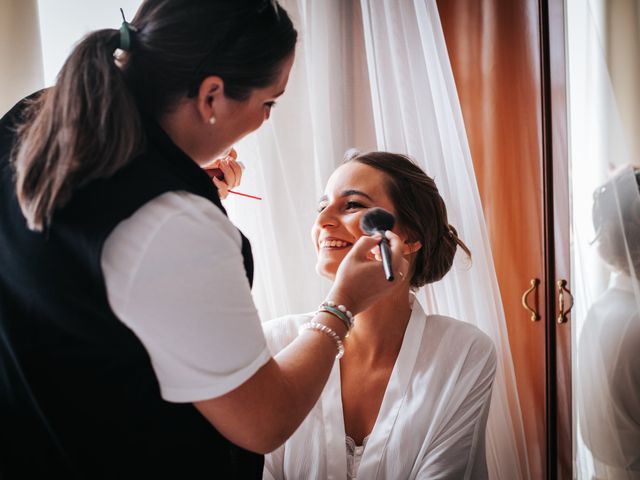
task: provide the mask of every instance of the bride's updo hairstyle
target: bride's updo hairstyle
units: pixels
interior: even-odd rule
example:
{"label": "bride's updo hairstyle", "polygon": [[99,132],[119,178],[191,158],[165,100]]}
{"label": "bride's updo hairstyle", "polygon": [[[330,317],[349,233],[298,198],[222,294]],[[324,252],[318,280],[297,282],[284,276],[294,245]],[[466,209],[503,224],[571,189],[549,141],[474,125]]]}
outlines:
{"label": "bride's updo hairstyle", "polygon": [[345,163],[358,162],[383,172],[387,177],[386,190],[395,208],[397,223],[409,237],[409,241],[421,241],[422,247],[417,252],[410,285],[415,288],[441,280],[450,269],[459,246],[470,258],[472,253],[459,237],[455,228],[449,224],[446,207],[434,181],[408,156],[385,152],[376,152],[362,153],[352,150],[345,153]]}
{"label": "bride's updo hairstyle", "polygon": [[593,197],[592,217],[596,236],[594,240],[597,244],[598,252],[602,259],[616,270],[632,275],[629,263],[633,264],[636,278],[640,276],[640,193],[631,190],[636,187],[640,189],[640,170],[634,167],[635,185],[631,185],[629,175],[621,175],[613,178],[594,192]]}

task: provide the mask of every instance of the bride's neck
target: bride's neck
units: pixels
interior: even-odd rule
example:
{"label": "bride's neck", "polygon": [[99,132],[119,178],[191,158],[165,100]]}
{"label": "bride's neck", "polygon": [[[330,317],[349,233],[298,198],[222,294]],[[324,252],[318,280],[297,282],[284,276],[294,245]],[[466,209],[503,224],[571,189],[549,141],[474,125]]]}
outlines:
{"label": "bride's neck", "polygon": [[359,361],[374,364],[388,361],[394,361],[400,349],[404,335],[411,313],[411,303],[409,291],[404,290],[398,294],[384,298],[365,311],[355,316],[355,324],[349,336],[345,341],[345,350],[353,357],[357,356]]}

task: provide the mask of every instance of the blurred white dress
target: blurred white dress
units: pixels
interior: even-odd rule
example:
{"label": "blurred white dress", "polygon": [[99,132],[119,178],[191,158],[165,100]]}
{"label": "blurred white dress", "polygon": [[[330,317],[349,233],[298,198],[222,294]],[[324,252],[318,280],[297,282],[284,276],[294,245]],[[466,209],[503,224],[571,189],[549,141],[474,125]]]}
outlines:
{"label": "blurred white dress", "polygon": [[[348,478],[375,479],[467,479],[481,480],[487,478],[485,451],[485,430],[496,366],[496,356],[493,342],[475,326],[448,317],[425,314],[416,300],[400,351],[388,383],[377,419],[361,453],[359,464],[351,458],[348,464],[358,469]],[[344,479],[348,477],[347,452],[354,448],[347,448],[341,397],[340,368],[337,360],[320,399],[302,424],[285,444],[265,458],[264,479]],[[277,318],[264,325],[267,342],[274,355],[297,337],[299,325],[311,319],[312,313]]]}
{"label": "blurred white dress", "polygon": [[614,274],[609,288],[590,308],[579,340],[579,376],[580,426],[582,438],[594,457],[595,478],[615,480],[640,480],[640,314],[634,293],[633,282],[630,276],[623,274]]}

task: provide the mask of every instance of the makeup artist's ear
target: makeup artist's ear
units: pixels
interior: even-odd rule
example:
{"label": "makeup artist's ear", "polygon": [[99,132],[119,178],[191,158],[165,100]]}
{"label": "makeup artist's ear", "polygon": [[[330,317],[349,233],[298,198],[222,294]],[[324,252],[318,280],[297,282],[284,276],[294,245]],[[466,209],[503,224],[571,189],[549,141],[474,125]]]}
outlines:
{"label": "makeup artist's ear", "polygon": [[403,247],[403,253],[404,255],[408,255],[416,252],[422,248],[422,243],[419,241],[412,242],[406,241]]}
{"label": "makeup artist's ear", "polygon": [[[224,81],[218,76],[208,76],[201,83],[198,91],[198,95],[196,101],[198,112],[203,122],[214,124],[216,120],[216,106],[219,106],[224,99]],[[213,117],[214,121],[210,121]]]}

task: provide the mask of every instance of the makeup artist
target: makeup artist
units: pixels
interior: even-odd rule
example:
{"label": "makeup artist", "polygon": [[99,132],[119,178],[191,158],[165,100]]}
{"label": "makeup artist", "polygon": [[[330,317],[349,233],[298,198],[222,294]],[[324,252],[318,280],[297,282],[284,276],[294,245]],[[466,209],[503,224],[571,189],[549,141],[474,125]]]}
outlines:
{"label": "makeup artist", "polygon": [[[78,43],[62,68],[55,86],[18,104],[0,122],[0,478],[33,478],[261,478],[264,453],[275,449],[291,435],[319,398],[353,316],[404,282],[401,274],[392,284],[385,280],[380,263],[368,259],[379,238],[361,237],[341,265],[327,301],[294,342],[272,359],[250,293],[253,266],[249,242],[227,219],[216,187],[203,169],[267,119],[278,96],[284,92],[294,55],[297,34],[286,12],[273,0],[146,0],[131,23],[124,22],[120,30],[95,30]],[[398,238],[389,232],[395,271],[408,272]],[[229,178],[233,167],[223,165]]]}

